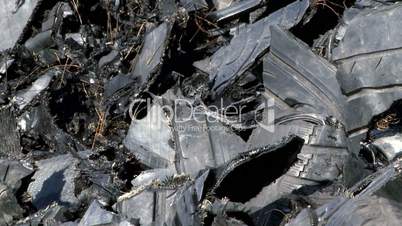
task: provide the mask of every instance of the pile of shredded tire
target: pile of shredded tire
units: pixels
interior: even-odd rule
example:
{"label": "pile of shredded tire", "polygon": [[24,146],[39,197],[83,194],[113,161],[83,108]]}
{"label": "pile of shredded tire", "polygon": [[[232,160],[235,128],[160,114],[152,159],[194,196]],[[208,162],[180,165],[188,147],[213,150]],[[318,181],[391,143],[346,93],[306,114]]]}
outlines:
{"label": "pile of shredded tire", "polygon": [[130,225],[163,226],[235,226],[398,225],[402,224],[402,4],[395,0],[78,0],[0,0],[0,225],[39,226],[126,226]]}

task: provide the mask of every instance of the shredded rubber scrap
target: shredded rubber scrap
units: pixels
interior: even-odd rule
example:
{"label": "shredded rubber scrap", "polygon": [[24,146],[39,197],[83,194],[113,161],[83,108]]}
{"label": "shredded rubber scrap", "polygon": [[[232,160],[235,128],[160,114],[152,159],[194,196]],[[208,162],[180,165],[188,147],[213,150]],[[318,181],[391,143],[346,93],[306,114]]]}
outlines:
{"label": "shredded rubber scrap", "polygon": [[160,226],[246,226],[402,225],[402,92],[401,88],[402,4],[396,0],[288,0],[140,0],[16,0],[0,0],[0,225],[37,226]]}

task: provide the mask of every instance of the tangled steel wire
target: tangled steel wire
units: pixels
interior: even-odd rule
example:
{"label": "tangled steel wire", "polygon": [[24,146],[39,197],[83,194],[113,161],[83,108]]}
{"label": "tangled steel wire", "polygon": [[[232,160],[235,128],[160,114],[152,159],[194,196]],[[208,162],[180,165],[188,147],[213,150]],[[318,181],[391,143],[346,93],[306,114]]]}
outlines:
{"label": "tangled steel wire", "polygon": [[400,122],[400,120],[397,116],[396,113],[392,113],[388,115],[376,122],[376,128],[381,131],[385,131],[384,130],[389,128],[389,124],[390,125],[396,124]]}

